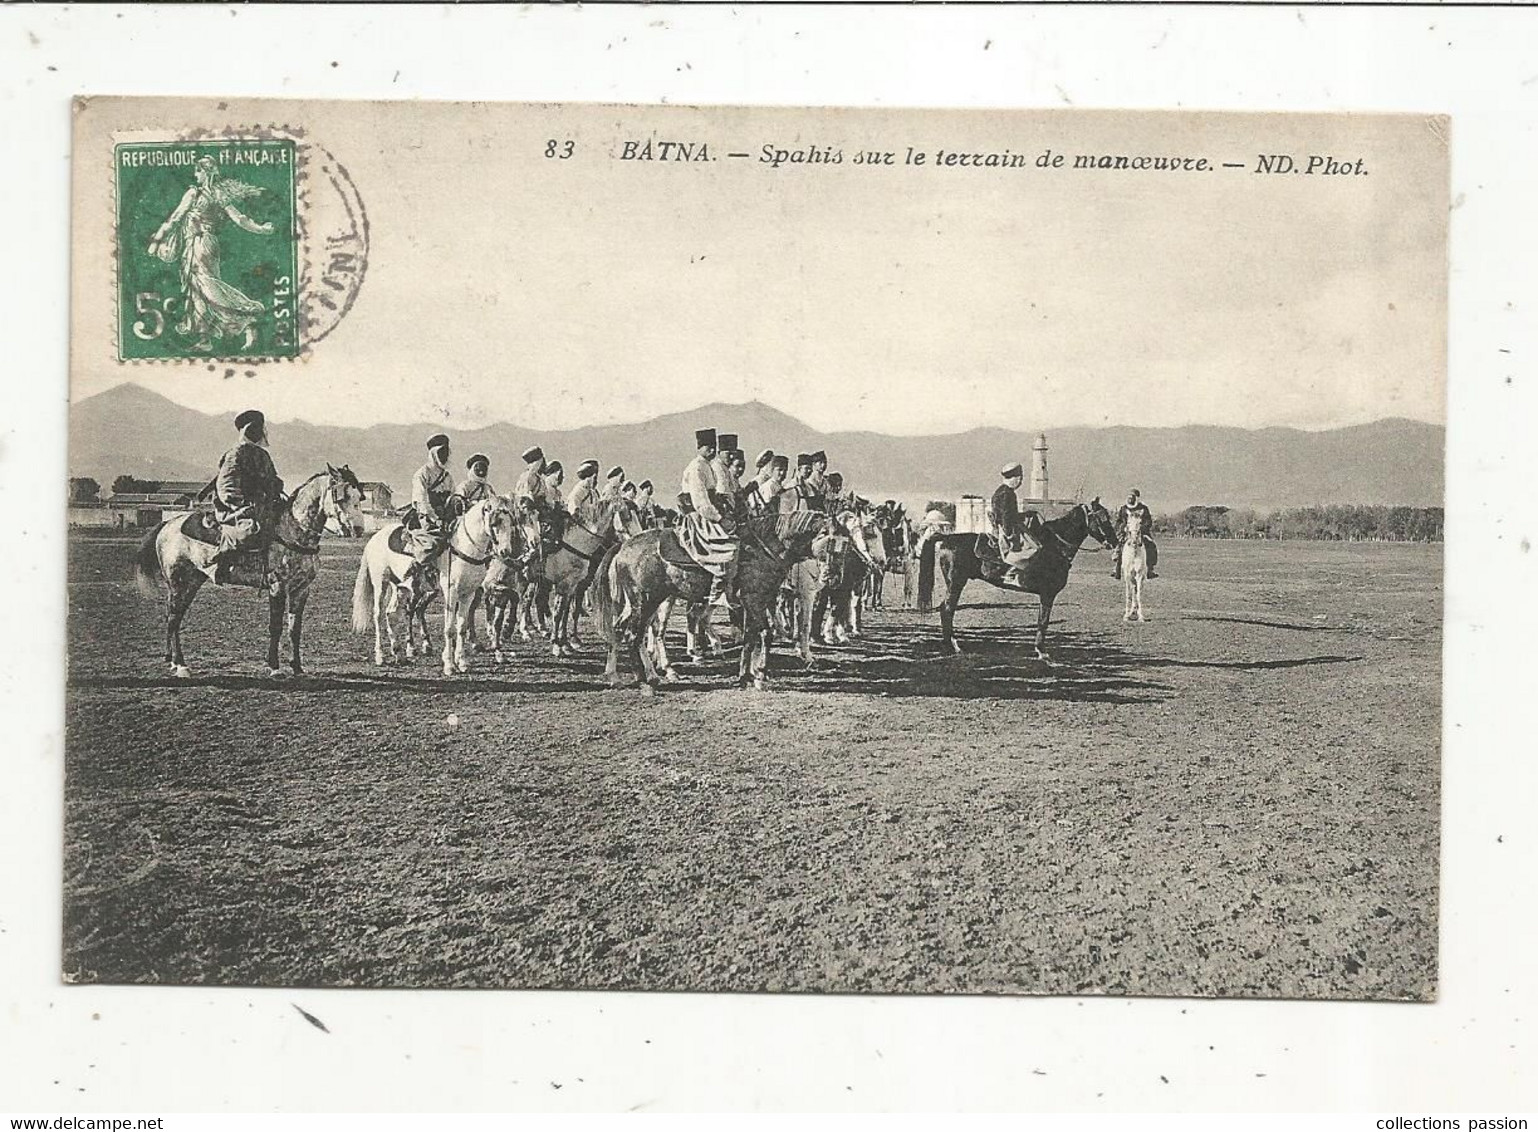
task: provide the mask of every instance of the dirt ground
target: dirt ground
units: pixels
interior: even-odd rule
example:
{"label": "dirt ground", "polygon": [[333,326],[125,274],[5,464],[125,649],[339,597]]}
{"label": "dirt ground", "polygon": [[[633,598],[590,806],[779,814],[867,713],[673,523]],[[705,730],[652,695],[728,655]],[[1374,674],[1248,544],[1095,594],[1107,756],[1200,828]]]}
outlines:
{"label": "dirt ground", "polygon": [[1436,993],[1441,547],[1169,540],[1146,598],[1150,623],[1125,625],[1105,554],[1083,555],[1054,613],[1051,668],[1030,659],[1034,602],[974,582],[957,622],[966,655],[940,656],[937,617],[898,609],[900,578],[859,643],[821,650],[826,666],[807,674],[781,650],[770,693],[738,692],[726,665],[683,669],[686,682],[652,700],[602,687],[599,651],[560,662],[525,645],[515,662],[446,681],[435,664],[378,670],[347,618],[359,544],[328,543],[307,626],[307,678],[281,685],[264,678],[265,604],[250,592],[203,592],[184,634],[195,679],[175,682],[161,659],[161,610],[127,583],[132,543],[77,537],[71,550],[64,974],[73,981],[354,986],[569,987],[724,990],[1088,993],[1420,999]]}

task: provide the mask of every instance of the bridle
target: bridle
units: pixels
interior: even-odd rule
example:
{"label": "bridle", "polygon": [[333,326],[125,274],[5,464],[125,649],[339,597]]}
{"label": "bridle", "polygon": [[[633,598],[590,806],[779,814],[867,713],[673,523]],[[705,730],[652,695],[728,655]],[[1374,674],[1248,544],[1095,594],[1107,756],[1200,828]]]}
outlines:
{"label": "bridle", "polygon": [[[294,542],[284,538],[278,530],[274,530],[273,541],[289,551],[305,556],[319,555],[322,532],[327,518],[335,518],[341,528],[343,512],[342,502],[351,486],[345,478],[327,472],[314,475],[311,480],[318,479],[320,475],[328,475],[328,482],[319,508],[320,528],[314,531],[314,543]],[[309,533],[309,529],[293,511],[297,496],[297,490],[294,494],[279,498],[286,504],[285,509],[301,530]],[[341,492],[341,498],[337,493],[339,488]]]}
{"label": "bridle", "polygon": [[[481,558],[473,558],[454,545],[454,537],[464,530],[464,518],[470,514],[470,509],[463,513],[450,536],[448,548],[451,555],[471,565],[478,566],[486,566],[497,556],[495,550]],[[513,516],[511,509],[499,503],[494,505],[490,499],[474,505],[485,513],[485,524],[489,543],[495,545],[495,518],[505,515],[511,523]]]}

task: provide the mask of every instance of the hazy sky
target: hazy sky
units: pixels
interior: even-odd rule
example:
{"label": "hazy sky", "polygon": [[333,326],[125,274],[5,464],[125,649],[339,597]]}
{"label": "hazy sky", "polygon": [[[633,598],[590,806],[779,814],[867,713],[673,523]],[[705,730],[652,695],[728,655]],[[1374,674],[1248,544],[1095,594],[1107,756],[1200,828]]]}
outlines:
{"label": "hazy sky", "polygon": [[[469,428],[504,419],[542,430],[643,419],[713,401],[763,400],[824,430],[862,428],[891,433],[949,432],[987,424],[1026,430],[1074,424],[1338,426],[1391,416],[1444,421],[1447,155],[1439,133],[1416,117],[751,110],[342,103],[233,105],[220,120],[297,122],[344,162],[367,209],[371,238],[367,276],[352,314],[302,362],[259,365],[254,379],[196,365],[124,365],[114,360],[112,286],[87,217],[111,217],[110,144],[125,123],[161,122],[166,134],[210,121],[209,104],[94,102],[78,126],[74,397],[131,380],[206,412],[261,406],[274,418],[353,424],[431,420]],[[1179,174],[934,167],[936,150],[1042,152],[1195,154],[1252,168]],[[1266,176],[1252,172],[1258,152],[1363,158],[1367,176]],[[617,161],[626,139],[708,141],[715,159],[708,164]],[[842,148],[844,164],[769,167],[756,159],[764,146]],[[909,144],[930,155],[924,168],[853,165],[858,148],[905,152]],[[545,160],[545,140],[575,138],[573,160]]]}

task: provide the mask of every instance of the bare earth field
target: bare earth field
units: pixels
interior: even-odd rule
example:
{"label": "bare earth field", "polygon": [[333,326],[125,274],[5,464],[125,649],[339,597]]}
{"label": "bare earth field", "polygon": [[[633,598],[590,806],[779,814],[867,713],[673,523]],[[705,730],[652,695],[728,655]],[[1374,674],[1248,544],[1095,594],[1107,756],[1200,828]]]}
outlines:
{"label": "bare earth field", "polygon": [[966,655],[940,656],[937,618],[898,609],[900,578],[858,645],[822,650],[827,666],[805,674],[788,654],[777,654],[773,692],[738,692],[725,665],[694,669],[654,701],[602,687],[600,653],[561,662],[524,647],[516,662],[445,681],[435,665],[376,670],[346,616],[360,544],[329,542],[306,630],[308,676],[283,685],[264,678],[265,601],[246,591],[203,592],[184,635],[195,680],[172,681],[162,660],[161,610],[127,583],[132,543],[76,537],[71,549],[64,976],[82,982],[735,990],[1082,993],[1424,999],[1436,993],[1442,547],[1369,544],[1165,542],[1159,577],[1145,591],[1150,623],[1127,626],[1105,554],[1084,554],[1054,614],[1051,669],[1029,658],[1034,603],[974,582],[957,622]]}

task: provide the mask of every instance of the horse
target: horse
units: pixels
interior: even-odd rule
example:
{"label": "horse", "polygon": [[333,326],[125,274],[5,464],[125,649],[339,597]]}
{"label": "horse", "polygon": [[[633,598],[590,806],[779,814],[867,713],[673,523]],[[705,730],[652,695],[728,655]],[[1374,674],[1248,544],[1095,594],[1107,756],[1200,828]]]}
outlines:
{"label": "horse", "polygon": [[547,585],[556,599],[550,625],[551,656],[559,657],[575,655],[574,644],[579,644],[576,625],[582,598],[595,577],[605,553],[623,541],[643,533],[637,506],[622,497],[602,500],[599,504],[596,529],[590,529],[569,515],[555,525],[556,535],[545,549],[541,568],[530,576],[522,597],[526,612],[537,607],[541,585]]}
{"label": "horse", "polygon": [[[610,648],[605,673],[610,685],[619,684],[618,665],[620,647],[626,644],[643,694],[652,696],[660,679],[648,641],[660,605],[671,596],[689,603],[705,603],[711,589],[712,573],[689,560],[671,531],[650,530],[610,549],[593,584],[597,627]],[[802,511],[783,515],[767,514],[753,517],[739,525],[740,546],[737,577],[742,609],[744,637],[737,684],[762,690],[767,688],[770,610],[788,570],[811,555],[815,544],[827,534],[831,520],[822,512]]]}
{"label": "horse", "polygon": [[[366,545],[353,586],[352,623],[355,632],[366,632],[372,625],[375,635],[374,664],[385,665],[384,640],[388,638],[390,663],[398,660],[397,643],[391,617],[404,599],[407,631],[406,659],[413,658],[413,619],[420,623],[425,643],[419,655],[426,656],[431,644],[424,611],[435,595],[445,597],[445,657],[452,657],[453,640],[449,636],[448,583],[457,566],[460,585],[470,576],[466,555],[483,570],[493,553],[527,559],[538,552],[538,538],[532,510],[525,504],[512,505],[504,498],[494,497],[469,506],[453,525],[448,546],[438,560],[440,585],[436,590],[400,584],[416,561],[409,552],[409,538],[400,522],[382,527]],[[480,547],[493,541],[498,548],[488,554]],[[449,569],[442,568],[447,558]]]}
{"label": "horse", "polygon": [[489,649],[494,653],[498,664],[505,662],[505,650],[514,632],[514,621],[518,613],[519,593],[522,583],[516,567],[497,557],[488,566],[486,575],[481,584],[480,599],[485,608]]}
{"label": "horse", "polygon": [[439,559],[440,586],[444,602],[442,667],[445,677],[470,671],[465,647],[467,625],[473,635],[472,617],[487,568],[494,558],[523,563],[533,561],[541,552],[541,537],[535,505],[524,499],[513,505],[507,499],[495,496],[467,508],[450,531],[447,547]]}
{"label": "horse", "polygon": [[1120,550],[1120,564],[1124,585],[1125,606],[1124,621],[1136,620],[1140,622],[1146,621],[1142,603],[1142,590],[1148,574],[1147,551],[1144,540],[1143,519],[1145,512],[1140,509],[1129,511],[1125,532],[1124,540]]}
{"label": "horse", "polygon": [[[904,575],[904,602],[908,602],[907,566],[913,555],[912,525],[902,504],[889,500],[874,509],[873,517],[879,531],[882,544],[885,572]],[[884,604],[883,579],[874,584],[872,595],[873,599],[872,609],[882,608]]]}
{"label": "horse", "polygon": [[[318,572],[320,537],[329,520],[348,538],[362,530],[363,487],[349,468],[327,465],[327,469],[308,478],[287,497],[278,499],[264,571],[252,571],[250,562],[237,560],[231,566],[232,584],[269,591],[268,677],[278,680],[286,676],[280,667],[280,642],[286,618],[290,648],[290,669],[295,676],[302,674],[301,645],[303,617],[312,583]],[[160,584],[166,586],[166,660],[175,678],[190,678],[180,635],[183,618],[207,578],[205,568],[218,551],[218,528],[199,512],[171,514],[141,540],[134,565],[134,579],[141,592],[158,599]]]}
{"label": "horse", "polygon": [[1055,598],[1066,585],[1073,561],[1086,537],[1092,537],[1109,549],[1117,541],[1110,516],[1098,499],[1077,506],[1063,516],[1042,524],[1040,549],[1021,567],[1025,576],[1024,587],[1004,584],[1002,580],[1007,568],[996,556],[979,554],[979,542],[985,535],[947,533],[934,535],[924,541],[919,561],[918,608],[923,612],[932,611],[936,569],[945,581],[947,594],[939,606],[943,646],[958,654],[962,651],[953,634],[953,617],[967,581],[978,578],[1000,588],[1036,594],[1040,600],[1035,646],[1037,659],[1051,662],[1045,650],[1046,631]]}
{"label": "horse", "polygon": [[825,627],[821,624],[827,611],[828,595],[844,590],[846,572],[855,558],[849,538],[829,521],[830,535],[820,540],[807,559],[796,563],[787,571],[779,594],[775,620],[780,631],[795,642],[797,653],[806,669],[816,667],[811,645],[814,638],[820,643],[826,643]]}
{"label": "horse", "polygon": [[852,539],[865,567],[851,597],[848,622],[849,636],[858,637],[863,633],[863,613],[865,609],[875,610],[882,607],[883,588],[888,565],[885,538],[874,515],[851,515],[845,523]]}

